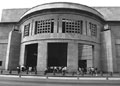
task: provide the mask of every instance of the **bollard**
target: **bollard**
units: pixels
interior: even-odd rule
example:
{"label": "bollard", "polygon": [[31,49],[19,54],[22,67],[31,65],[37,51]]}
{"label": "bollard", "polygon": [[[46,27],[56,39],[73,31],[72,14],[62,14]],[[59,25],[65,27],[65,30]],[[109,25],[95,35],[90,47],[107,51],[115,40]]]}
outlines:
{"label": "bollard", "polygon": [[106,80],[108,80],[108,76],[107,75]]}
{"label": "bollard", "polygon": [[103,72],[102,71],[100,72],[101,76],[103,76]]}
{"label": "bollard", "polygon": [[45,76],[47,74],[45,70],[44,73]]}
{"label": "bollard", "polygon": [[92,77],[94,75],[92,71]]}
{"label": "bollard", "polygon": [[28,70],[27,69],[26,74],[28,74]]}
{"label": "bollard", "polygon": [[82,72],[82,76],[84,76],[84,72]]}
{"label": "bollard", "polygon": [[19,76],[21,79],[21,73],[20,71]]}
{"label": "bollard", "polygon": [[77,75],[77,80],[79,80],[79,75]]}
{"label": "bollard", "polygon": [[53,71],[53,75],[55,75],[55,71]]}
{"label": "bollard", "polygon": [[3,70],[1,70],[1,74],[3,74]]}
{"label": "bollard", "polygon": [[96,76],[98,76],[97,72],[95,75]]}
{"label": "bollard", "polygon": [[48,76],[46,76],[46,79],[48,79]]}
{"label": "bollard", "polygon": [[65,75],[65,71],[63,71],[62,73],[63,77]]}
{"label": "bollard", "polygon": [[72,72],[72,76],[74,76],[75,72]]}
{"label": "bollard", "polygon": [[113,75],[113,73],[111,71],[110,74],[111,78]]}
{"label": "bollard", "polygon": [[11,71],[10,69],[9,74],[12,74],[12,70]]}
{"label": "bollard", "polygon": [[35,71],[36,76],[37,75],[37,71]]}

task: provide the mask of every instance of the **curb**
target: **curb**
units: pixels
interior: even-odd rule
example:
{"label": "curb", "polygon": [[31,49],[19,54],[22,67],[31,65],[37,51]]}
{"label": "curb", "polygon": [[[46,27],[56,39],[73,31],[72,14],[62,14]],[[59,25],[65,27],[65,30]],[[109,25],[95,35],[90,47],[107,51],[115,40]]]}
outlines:
{"label": "curb", "polygon": [[79,78],[75,77],[48,77],[48,79],[53,79],[66,80],[77,80]]}
{"label": "curb", "polygon": [[44,76],[26,76],[12,75],[0,75],[0,77],[5,77],[18,78],[29,78],[33,79],[31,78],[36,79],[48,79],[55,80],[53,79],[62,80],[120,80],[120,77],[58,77]]}
{"label": "curb", "polygon": [[21,78],[30,78],[41,79],[47,79],[47,77],[37,76],[21,76]]}
{"label": "curb", "polygon": [[107,80],[107,78],[105,76],[104,78],[100,77],[99,78],[97,77],[98,78],[90,77],[91,78],[87,77],[88,78],[81,77],[83,78],[79,78],[79,80]]}
{"label": "curb", "polygon": [[0,75],[0,77],[10,77],[19,78],[19,76],[13,75]]}
{"label": "curb", "polygon": [[120,80],[120,78],[108,78],[108,80]]}

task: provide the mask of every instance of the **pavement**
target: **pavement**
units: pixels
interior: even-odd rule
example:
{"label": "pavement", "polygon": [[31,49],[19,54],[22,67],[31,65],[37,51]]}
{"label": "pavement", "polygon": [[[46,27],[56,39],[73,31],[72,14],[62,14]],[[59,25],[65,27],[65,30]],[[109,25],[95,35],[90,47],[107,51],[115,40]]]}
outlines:
{"label": "pavement", "polygon": [[83,77],[84,76],[76,76],[78,77],[74,76],[40,76],[26,75],[28,76],[24,75],[0,75],[0,77],[5,77],[18,78],[27,78],[31,79],[29,78],[34,79],[44,79],[57,80],[120,80],[120,76],[116,77],[106,77],[104,76],[105,77],[96,76],[92,77],[91,75],[91,77],[87,76]]}
{"label": "pavement", "polygon": [[90,76],[86,75],[84,76],[80,76],[74,75],[74,76],[70,74],[67,74],[64,76],[58,74],[54,75],[52,74],[42,75],[38,74],[40,75],[29,74],[25,75],[27,74],[22,75],[14,74],[0,74],[0,86],[120,86],[120,76],[115,75],[113,76],[105,76],[107,75],[102,76],[98,75],[99,76]]}
{"label": "pavement", "polygon": [[75,80],[73,81],[78,80],[120,80],[120,74],[113,74],[112,76],[109,74],[103,74],[101,77],[101,74],[96,75],[98,76],[95,75],[91,76],[93,75],[86,74],[83,76],[84,75],[80,75],[74,74],[75,75],[69,74],[67,74],[63,76],[61,73],[56,73],[54,76],[53,73],[49,73],[46,75],[39,73],[35,74],[34,72],[30,72],[29,74],[26,74],[26,72],[22,72],[22,73],[18,75],[17,72],[18,71],[12,71],[11,75],[9,72],[10,71],[4,71],[1,75],[0,73],[0,77],[5,77],[18,78],[22,78],[37,79],[42,79],[57,80],[73,80],[71,81]]}

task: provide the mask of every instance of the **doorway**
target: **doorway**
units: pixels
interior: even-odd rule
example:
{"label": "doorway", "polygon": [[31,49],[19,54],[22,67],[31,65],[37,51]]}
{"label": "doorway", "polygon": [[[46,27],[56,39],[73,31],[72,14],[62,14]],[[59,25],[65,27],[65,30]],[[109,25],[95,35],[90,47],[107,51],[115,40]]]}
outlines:
{"label": "doorway", "polygon": [[69,44],[65,43],[48,43],[48,62],[47,66],[49,67],[53,66],[54,67],[55,66],[60,67],[67,66],[67,45]]}
{"label": "doorway", "polygon": [[87,67],[87,61],[85,60],[79,60],[78,64],[80,68],[82,68],[86,69]]}
{"label": "doorway", "polygon": [[25,46],[25,66],[30,67],[36,67],[37,65],[37,54],[38,48],[38,44],[37,43],[35,44],[30,44]]}

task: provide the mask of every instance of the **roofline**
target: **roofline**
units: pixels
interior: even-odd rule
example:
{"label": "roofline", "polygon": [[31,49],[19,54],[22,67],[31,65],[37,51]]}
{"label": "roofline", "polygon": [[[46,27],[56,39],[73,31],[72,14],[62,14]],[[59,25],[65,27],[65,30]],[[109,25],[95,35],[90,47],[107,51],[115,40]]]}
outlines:
{"label": "roofline", "polygon": [[104,16],[99,12],[95,9],[91,7],[85,6],[87,5],[82,5],[77,3],[65,2],[53,2],[51,3],[47,3],[35,6],[36,7],[33,7],[24,13],[20,19],[21,21],[21,19],[29,14],[30,14],[37,11],[48,9],[61,8],[75,9],[89,12],[94,14],[98,16],[103,19],[104,19]]}
{"label": "roofline", "polygon": [[0,24],[6,24],[15,23],[19,23],[17,22],[0,22]]}

